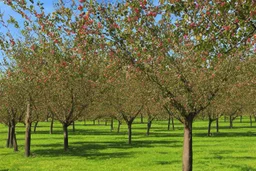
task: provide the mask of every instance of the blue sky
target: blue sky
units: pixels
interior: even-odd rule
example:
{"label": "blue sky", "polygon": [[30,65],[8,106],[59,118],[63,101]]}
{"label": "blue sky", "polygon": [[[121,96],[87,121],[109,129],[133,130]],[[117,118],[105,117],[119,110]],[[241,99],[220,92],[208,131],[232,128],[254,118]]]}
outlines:
{"label": "blue sky", "polygon": [[[12,10],[11,7],[10,7],[6,5],[1,1],[0,2],[0,13],[4,13],[4,19],[6,20],[11,16],[15,18],[16,20],[17,21],[22,25],[23,20],[21,16]],[[45,10],[46,13],[51,12],[54,10],[54,6],[53,4],[58,2],[58,0],[43,0],[44,6]],[[18,37],[20,34],[17,29],[13,28],[10,28],[10,31],[13,33],[11,34]],[[115,0],[96,0],[99,2],[118,2]],[[2,28],[0,23],[0,33],[5,33],[6,31],[3,27]],[[0,62],[4,61],[3,60],[3,56],[0,48]],[[154,3],[155,5],[158,4],[159,1],[158,0],[154,0]],[[1,69],[1,65],[0,67]],[[36,3],[36,0],[35,1]]]}
{"label": "blue sky", "polygon": [[[10,7],[6,5],[1,1],[0,2],[0,12],[3,13],[4,13],[4,19],[6,20],[11,16],[15,18],[19,23],[22,23],[23,20],[21,16],[12,10],[11,7]],[[59,1],[57,0],[45,0],[44,3],[45,12],[52,12],[54,9],[53,3],[55,3]],[[10,30],[14,36],[18,36],[20,33],[16,30],[18,29],[11,28],[10,26]],[[2,28],[0,23],[0,33],[5,33],[6,31],[3,27]],[[4,61],[3,60],[3,57],[1,52],[1,48],[0,51],[0,62]],[[1,69],[1,65],[0,67]]]}

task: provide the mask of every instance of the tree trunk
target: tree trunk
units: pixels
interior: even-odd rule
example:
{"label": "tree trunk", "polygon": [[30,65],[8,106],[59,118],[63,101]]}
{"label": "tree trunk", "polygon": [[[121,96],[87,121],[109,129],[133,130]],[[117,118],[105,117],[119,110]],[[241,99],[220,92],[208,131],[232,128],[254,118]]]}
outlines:
{"label": "tree trunk", "polygon": [[38,126],[38,121],[36,121],[34,127],[34,134],[36,132],[37,124]]}
{"label": "tree trunk", "polygon": [[113,121],[114,123],[113,118],[111,118],[111,122],[110,127],[111,132],[112,132],[114,128],[113,127]]}
{"label": "tree trunk", "polygon": [[208,127],[208,134],[206,135],[211,136],[211,125],[213,121],[209,116]]}
{"label": "tree trunk", "polygon": [[8,148],[10,147],[11,135],[11,125],[9,121],[8,128],[8,135],[6,145],[7,149]]}
{"label": "tree trunk", "polygon": [[93,120],[93,125],[95,125],[95,120]]}
{"label": "tree trunk", "polygon": [[8,136],[6,146],[7,148],[11,148],[14,147],[15,132],[15,122],[13,118],[8,124]]}
{"label": "tree trunk", "polygon": [[100,124],[100,120],[98,118],[98,126]]}
{"label": "tree trunk", "polygon": [[127,123],[128,127],[128,144],[131,145],[132,131],[132,122],[129,122]]}
{"label": "tree trunk", "polygon": [[173,117],[171,118],[172,124],[172,130],[175,130],[174,123],[174,118]]}
{"label": "tree trunk", "polygon": [[118,124],[117,133],[121,132],[120,131],[121,121],[118,120]]}
{"label": "tree trunk", "polygon": [[50,127],[50,134],[53,134],[53,127],[54,121],[54,117],[52,117]]}
{"label": "tree trunk", "polygon": [[84,125],[86,125],[86,120],[84,116]]}
{"label": "tree trunk", "polygon": [[143,114],[141,112],[141,118],[140,116],[141,122],[142,124],[143,122]]}
{"label": "tree trunk", "polygon": [[25,138],[25,157],[29,157],[30,156],[30,152],[31,138],[31,113],[32,111],[30,103],[28,103],[27,108],[26,118],[25,121],[26,125]]}
{"label": "tree trunk", "polygon": [[64,139],[64,151],[67,151],[68,147],[68,125],[65,123],[63,123],[63,127]]}
{"label": "tree trunk", "polygon": [[105,126],[107,126],[107,119],[105,119]]}
{"label": "tree trunk", "polygon": [[26,123],[26,127],[25,138],[25,157],[29,157],[30,156],[30,152],[31,138],[31,123]]}
{"label": "tree trunk", "polygon": [[216,118],[216,131],[218,134],[219,130],[219,118]]}
{"label": "tree trunk", "polygon": [[18,152],[18,146],[16,136],[16,134],[14,130],[13,141],[13,145],[15,153],[17,150]]}
{"label": "tree trunk", "polygon": [[250,114],[250,127],[252,127],[252,116]]}
{"label": "tree trunk", "polygon": [[242,123],[242,116],[240,116],[240,123]]}
{"label": "tree trunk", "polygon": [[233,128],[233,120],[231,115],[230,117],[230,124],[229,128]]}
{"label": "tree trunk", "polygon": [[189,118],[187,118],[184,125],[184,136],[183,153],[183,171],[192,171],[192,163],[193,159],[192,148],[192,125],[193,119]]}
{"label": "tree trunk", "polygon": [[73,121],[72,125],[72,129],[74,133],[75,131],[75,121]]}
{"label": "tree trunk", "polygon": [[146,135],[149,136],[151,126],[152,122],[151,119],[149,122],[148,120],[147,127],[147,131]]}
{"label": "tree trunk", "polygon": [[169,114],[168,119],[168,132],[170,129],[171,117]]}
{"label": "tree trunk", "polygon": [[18,148],[16,136],[16,128],[15,130],[16,126],[15,121],[13,118],[11,121],[11,135],[12,133],[11,137],[11,141],[10,139],[11,143],[11,147],[12,145],[14,149],[14,151],[18,151]]}

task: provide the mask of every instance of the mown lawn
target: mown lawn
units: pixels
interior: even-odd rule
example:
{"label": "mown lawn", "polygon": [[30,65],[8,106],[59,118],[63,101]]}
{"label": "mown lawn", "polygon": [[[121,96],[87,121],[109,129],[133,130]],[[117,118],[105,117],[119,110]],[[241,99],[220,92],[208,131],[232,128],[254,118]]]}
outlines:
{"label": "mown lawn", "polygon": [[[76,131],[72,132],[71,126],[69,129],[69,152],[63,152],[63,144],[62,128],[59,123],[55,123],[54,134],[50,135],[49,130],[50,122],[40,122],[36,133],[32,133],[32,143],[31,147],[32,157],[28,158],[24,158],[24,127],[21,123],[17,127],[17,137],[19,148],[19,152],[13,152],[13,149],[5,148],[7,132],[7,127],[0,125],[0,170],[40,170],[44,171],[57,170],[72,170],[76,171],[80,170],[105,171],[132,171],[136,170],[141,171],[178,171],[182,170],[182,152],[183,126],[176,121],[175,130],[167,131],[167,121],[155,121],[152,126],[151,135],[147,137],[145,133],[146,131],[146,124],[139,124],[138,122],[133,125],[133,142],[132,146],[127,145],[126,125],[121,125],[121,132],[117,135],[116,130],[110,133],[110,126],[105,126],[103,122],[99,125],[93,125],[91,121],[87,121],[86,125],[81,122],[76,122]],[[239,123],[239,119],[235,120],[233,129],[228,129],[228,122],[224,122],[222,118],[220,121],[220,133],[216,134],[214,128],[215,122],[212,129],[213,137],[207,137],[207,121],[195,121],[194,125],[193,138],[194,161],[193,170],[198,171],[216,171],[220,170],[231,171],[256,171],[256,122],[253,127],[250,127],[249,118],[244,118],[243,123]],[[117,125],[115,122],[115,129]]]}

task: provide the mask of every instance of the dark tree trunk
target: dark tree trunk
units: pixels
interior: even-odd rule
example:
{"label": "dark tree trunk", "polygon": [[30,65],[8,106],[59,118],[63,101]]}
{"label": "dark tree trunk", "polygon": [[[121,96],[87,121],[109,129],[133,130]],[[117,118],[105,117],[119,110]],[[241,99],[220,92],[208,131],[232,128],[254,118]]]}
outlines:
{"label": "dark tree trunk", "polygon": [[120,131],[121,121],[118,120],[118,124],[117,133],[121,132]]}
{"label": "dark tree trunk", "polygon": [[209,117],[208,126],[208,134],[206,135],[211,136],[211,125],[213,121],[214,120],[210,118],[212,117]]}
{"label": "dark tree trunk", "polygon": [[15,153],[17,150],[18,152],[18,146],[16,136],[16,134],[14,130],[13,141],[13,145]]}
{"label": "dark tree trunk", "polygon": [[98,126],[100,124],[100,120],[98,118]]}
{"label": "dark tree trunk", "polygon": [[150,132],[150,129],[152,124],[152,120],[150,120],[149,122],[148,120],[147,127],[147,131],[146,135],[149,136]]}
{"label": "dark tree trunk", "polygon": [[50,127],[50,134],[53,134],[53,127],[54,121],[54,117],[52,117]]}
{"label": "dark tree trunk", "polygon": [[18,151],[18,148],[16,136],[16,126],[15,121],[16,120],[12,119],[11,124],[11,134],[10,138],[11,136],[10,142],[11,140],[11,148],[13,145],[14,151]]}
{"label": "dark tree trunk", "polygon": [[254,116],[255,121],[256,123],[256,116]]}
{"label": "dark tree trunk", "polygon": [[74,133],[75,131],[75,121],[73,121],[72,125],[72,129]]}
{"label": "dark tree trunk", "polygon": [[93,125],[95,125],[95,120],[93,120]]}
{"label": "dark tree trunk", "polygon": [[140,120],[141,118],[141,123],[143,123],[143,114],[141,114]]}
{"label": "dark tree trunk", "polygon": [[63,127],[64,141],[64,151],[67,151],[68,147],[68,125],[65,123],[63,123]]}
{"label": "dark tree trunk", "polygon": [[172,124],[172,130],[175,130],[174,123],[174,118],[173,117],[171,118]]}
{"label": "dark tree trunk", "polygon": [[252,116],[250,116],[250,127],[252,127]]}
{"label": "dark tree trunk", "polygon": [[11,130],[12,132],[11,127],[11,125],[9,121],[8,128],[8,135],[7,139],[6,146],[8,149],[10,147],[11,135]]}
{"label": "dark tree trunk", "polygon": [[184,125],[184,136],[183,153],[183,171],[192,171],[193,158],[192,147],[192,127],[193,119],[191,118],[187,118]]}
{"label": "dark tree trunk", "polygon": [[229,128],[233,128],[233,120],[231,115],[230,117],[230,124]]}
{"label": "dark tree trunk", "polygon": [[242,116],[240,116],[240,123],[242,123]]}
{"label": "dark tree trunk", "polygon": [[26,125],[25,138],[25,157],[29,157],[30,155],[31,138],[31,118],[32,108],[30,103],[28,103],[27,108],[27,112],[25,121]]}
{"label": "dark tree trunk", "polygon": [[8,124],[8,136],[6,146],[7,148],[11,148],[14,146],[14,142],[15,136],[14,138],[15,134],[15,122],[13,118]]}
{"label": "dark tree trunk", "polygon": [[216,118],[216,131],[218,134],[219,130],[219,118]]}
{"label": "dark tree trunk", "polygon": [[38,121],[36,121],[34,127],[34,134],[36,132],[37,124],[38,126]]}
{"label": "dark tree trunk", "polygon": [[26,125],[25,140],[25,157],[29,157],[30,156],[30,152],[31,138],[31,123],[27,122]]}
{"label": "dark tree trunk", "polygon": [[112,132],[114,128],[113,127],[113,121],[114,123],[113,118],[111,118],[110,131]]}
{"label": "dark tree trunk", "polygon": [[131,145],[132,139],[132,122],[129,122],[127,123],[128,127],[128,144]]}
{"label": "dark tree trunk", "polygon": [[169,114],[168,119],[168,130],[170,130],[171,117]]}

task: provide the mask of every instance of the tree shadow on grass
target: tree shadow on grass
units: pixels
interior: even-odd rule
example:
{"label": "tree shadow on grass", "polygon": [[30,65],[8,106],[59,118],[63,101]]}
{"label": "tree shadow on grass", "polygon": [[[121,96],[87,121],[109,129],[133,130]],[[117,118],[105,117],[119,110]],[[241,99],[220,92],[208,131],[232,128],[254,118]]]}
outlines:
{"label": "tree shadow on grass", "polygon": [[[181,145],[177,145],[175,142],[169,141],[134,141],[133,140],[132,145],[129,145],[125,142],[120,142],[109,141],[105,142],[74,142],[69,144],[69,148],[66,152],[62,149],[63,145],[58,143],[59,144],[43,144],[33,145],[41,148],[39,149],[33,150],[33,152],[35,156],[37,155],[51,157],[70,156],[74,156],[85,157],[89,159],[100,159],[119,158],[132,157],[134,154],[134,152],[130,152],[129,149],[136,148],[152,148],[156,146],[164,146],[177,148],[175,147],[181,147]],[[102,152],[102,150],[106,150],[104,149],[113,149],[112,152]],[[116,152],[116,151],[120,150],[121,148],[121,152]]]}
{"label": "tree shadow on grass", "polygon": [[[255,137],[256,135],[256,133],[252,132],[248,131],[250,132],[226,132],[214,133],[213,132],[212,137],[253,137],[251,136]],[[207,137],[207,133],[194,133],[193,135],[197,137]],[[209,138],[211,138],[210,136]]]}
{"label": "tree shadow on grass", "polygon": [[242,165],[232,165],[230,166],[237,169],[238,168],[242,171],[256,171],[256,168],[250,167],[252,166]]}
{"label": "tree shadow on grass", "polygon": [[156,164],[159,165],[167,165],[178,164],[182,161],[178,160],[175,160],[171,161],[157,161]]}

